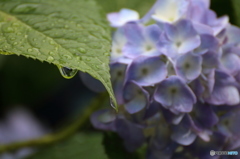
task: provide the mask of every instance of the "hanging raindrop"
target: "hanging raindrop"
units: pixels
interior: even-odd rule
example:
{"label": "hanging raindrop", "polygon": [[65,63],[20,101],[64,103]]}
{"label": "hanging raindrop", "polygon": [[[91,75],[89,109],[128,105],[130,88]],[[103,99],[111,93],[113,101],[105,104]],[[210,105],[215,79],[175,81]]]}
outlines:
{"label": "hanging raindrop", "polygon": [[64,67],[58,66],[60,72],[63,77],[67,79],[70,79],[74,77],[78,71],[79,70],[68,68],[69,67]]}

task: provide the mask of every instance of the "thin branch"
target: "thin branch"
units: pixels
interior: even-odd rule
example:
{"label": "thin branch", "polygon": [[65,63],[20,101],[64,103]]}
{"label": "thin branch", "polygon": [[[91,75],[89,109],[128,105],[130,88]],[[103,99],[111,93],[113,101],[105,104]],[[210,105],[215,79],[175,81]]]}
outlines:
{"label": "thin branch", "polygon": [[62,140],[75,133],[78,129],[82,128],[84,124],[88,121],[90,116],[94,111],[98,109],[100,104],[98,103],[103,103],[104,100],[108,97],[106,93],[102,93],[104,94],[101,94],[92,101],[89,106],[86,107],[86,108],[80,116],[80,118],[74,122],[69,126],[63,129],[63,130],[53,134],[49,134],[40,138],[27,141],[21,142],[12,143],[7,145],[0,145],[0,154],[4,152],[13,151],[21,148],[28,147],[38,146],[42,146],[54,143]]}

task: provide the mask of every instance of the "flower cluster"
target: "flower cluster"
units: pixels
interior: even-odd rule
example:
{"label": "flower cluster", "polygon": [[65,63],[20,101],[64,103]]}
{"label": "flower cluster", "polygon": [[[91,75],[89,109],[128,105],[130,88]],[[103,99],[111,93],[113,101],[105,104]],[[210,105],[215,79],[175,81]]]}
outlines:
{"label": "flower cluster", "polygon": [[114,92],[120,108],[118,114],[111,109],[99,110],[92,115],[91,120],[94,126],[99,129],[117,132],[124,141],[127,150],[133,151],[144,144],[148,144],[146,159],[195,158],[206,159],[211,158],[209,150],[235,150],[240,149],[240,98],[239,94],[240,88],[240,29],[230,24],[227,16],[218,18],[215,12],[209,9],[210,0],[158,0],[146,15],[140,19],[138,13],[132,10],[124,9],[117,13],[110,13],[107,17],[112,27],[116,28],[113,37],[110,67]]}

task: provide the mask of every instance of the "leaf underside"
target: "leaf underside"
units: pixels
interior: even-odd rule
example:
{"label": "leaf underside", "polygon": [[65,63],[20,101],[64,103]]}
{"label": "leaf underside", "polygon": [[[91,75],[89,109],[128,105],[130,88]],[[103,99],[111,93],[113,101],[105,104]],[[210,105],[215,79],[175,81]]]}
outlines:
{"label": "leaf underside", "polygon": [[11,54],[22,55],[26,57],[48,62],[62,67],[66,67],[79,70],[88,73],[95,78],[101,81],[109,93],[111,100],[112,98],[115,105],[116,103],[110,80],[109,67],[110,37],[110,32],[108,24],[105,20],[105,16],[97,5],[93,0],[11,0],[0,0],[0,54]]}

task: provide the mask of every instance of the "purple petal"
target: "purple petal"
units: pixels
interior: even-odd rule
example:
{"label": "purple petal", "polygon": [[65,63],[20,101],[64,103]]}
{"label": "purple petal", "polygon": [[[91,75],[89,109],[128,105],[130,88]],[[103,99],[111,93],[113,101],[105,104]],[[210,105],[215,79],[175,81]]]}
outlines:
{"label": "purple petal", "polygon": [[171,111],[184,112],[190,112],[192,109],[193,105],[196,101],[196,97],[195,96],[189,87],[177,77],[176,76],[172,76],[167,79],[163,81],[159,84],[155,93],[154,94],[154,99],[161,104],[167,109],[170,109]]}
{"label": "purple petal", "polygon": [[188,20],[181,20],[179,21],[178,21],[175,25],[178,31],[178,35],[180,39],[185,40],[183,39],[188,39],[196,36],[197,34],[197,33],[193,27],[192,22]]}
{"label": "purple petal", "polygon": [[194,110],[196,113],[196,120],[198,120],[201,125],[206,128],[212,127],[213,126],[217,124],[219,120],[217,115],[215,113],[210,105],[206,104],[204,104],[199,102],[194,106]]}
{"label": "purple petal", "polygon": [[202,61],[202,57],[200,56],[193,55],[192,53],[188,53],[183,55],[178,58],[177,57],[176,66],[176,71],[178,75],[185,79],[189,81],[191,81],[195,79],[200,75],[202,68],[201,69]]}
{"label": "purple petal", "polygon": [[109,13],[107,16],[108,21],[110,22],[112,27],[120,27],[122,26],[126,23],[131,21],[135,21],[139,19],[139,15],[136,11],[129,9],[124,9],[126,8],[122,9],[121,8],[120,12]]}
{"label": "purple petal", "polygon": [[188,8],[189,2],[188,0],[158,0],[149,12],[144,16],[142,20],[143,22],[148,21],[148,20],[151,16],[154,20],[161,22],[172,22],[176,21],[181,18],[185,16],[186,13]]}
{"label": "purple petal", "polygon": [[133,151],[142,145],[145,139],[142,129],[137,125],[131,122],[126,120],[127,119],[117,119],[116,122],[116,126],[117,132],[122,139],[124,139],[125,143],[126,148],[127,147],[129,151]]}
{"label": "purple petal", "polygon": [[202,57],[203,57],[203,61],[202,63],[204,68],[216,68],[218,66],[220,58],[220,56],[219,52],[211,51],[209,51],[205,53]]}
{"label": "purple petal", "polygon": [[123,63],[129,63],[129,61],[125,56],[124,58],[123,50],[124,46],[125,46],[127,41],[126,37],[124,33],[124,30],[122,28],[118,28],[118,30],[113,34],[113,38],[111,51],[111,62],[116,62],[121,61]]}
{"label": "purple petal", "polygon": [[141,45],[144,41],[144,34],[143,36],[144,27],[141,25],[137,23],[133,22],[129,23],[128,23],[123,27],[125,34],[127,38],[128,43],[132,44],[133,45]]}
{"label": "purple petal", "polygon": [[164,108],[160,109],[162,110],[162,113],[168,123],[172,124],[177,125],[180,123],[183,118],[185,114],[184,113],[180,113],[177,115],[168,110]]}
{"label": "purple petal", "polygon": [[106,90],[102,83],[98,80],[94,78],[90,75],[88,73],[80,72],[79,74],[81,79],[85,86],[87,86],[87,89],[88,87],[91,91],[99,93],[99,92],[103,92],[106,91]]}
{"label": "purple petal", "polygon": [[140,111],[148,105],[148,100],[149,96],[147,92],[147,91],[144,90],[134,82],[132,81],[130,81],[126,83],[124,87],[124,92],[123,97],[126,104],[124,105],[126,110],[131,114],[132,114],[136,113]]}
{"label": "purple petal", "polygon": [[206,34],[202,34],[201,36],[200,34],[201,41],[201,45],[193,51],[198,54],[203,54],[207,52],[208,51],[217,51],[217,49],[218,49],[220,45],[219,42],[214,36]]}
{"label": "purple petal", "polygon": [[239,39],[240,35],[240,29],[237,27],[232,25],[228,25],[227,28],[226,32],[227,31],[226,35],[227,33],[227,37],[228,43],[234,43],[232,44],[240,43],[240,37]]}
{"label": "purple petal", "polygon": [[159,26],[155,24],[151,25],[148,25],[145,29],[145,33],[147,38],[152,41],[156,43],[156,41],[158,41],[162,32]]}
{"label": "purple petal", "polygon": [[197,33],[201,35],[202,34],[206,34],[213,35],[213,31],[211,27],[207,25],[201,23],[195,22],[193,22],[193,26],[194,28],[197,32]]}
{"label": "purple petal", "polygon": [[125,73],[127,65],[119,63],[115,63],[110,65],[111,70],[110,71],[111,75],[111,79],[113,87],[114,93],[116,97],[117,103],[120,105],[124,103],[123,98],[123,86],[125,75]]}
{"label": "purple petal", "polygon": [[235,75],[240,71],[240,60],[239,56],[233,53],[226,53],[222,56],[221,61],[221,63],[223,67],[224,70],[226,70],[226,72],[234,76]]}
{"label": "purple petal", "polygon": [[193,50],[199,46],[201,42],[200,39],[201,38],[197,35],[191,38],[189,38],[183,41],[180,45],[178,49],[178,52],[181,54],[183,54]]}
{"label": "purple petal", "polygon": [[141,56],[139,57],[134,59],[133,61],[129,66],[127,70],[127,74],[126,79],[128,81],[132,80],[142,86],[148,86],[153,85],[162,81],[167,75],[167,71],[165,63],[159,58],[161,57],[151,57]]}
{"label": "purple petal", "polygon": [[192,144],[196,138],[198,136],[193,132],[192,132],[190,128],[186,128],[182,125],[177,125],[179,126],[173,126],[173,132],[171,136],[171,139],[182,145],[186,146]]}
{"label": "purple petal", "polygon": [[207,100],[209,103],[217,105],[227,104],[228,105],[234,105],[239,104],[240,100],[239,94],[238,90],[234,85],[235,80],[232,77],[225,73],[224,72],[216,71],[215,76],[215,82],[213,90],[211,95]]}
{"label": "purple petal", "polygon": [[116,117],[116,115],[114,111],[110,109],[102,109],[97,111],[92,114],[90,119],[93,126],[98,129],[105,130],[115,131],[116,127],[115,129],[115,122],[114,124]]}

